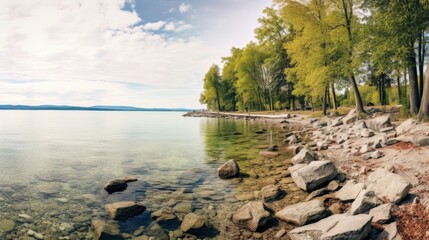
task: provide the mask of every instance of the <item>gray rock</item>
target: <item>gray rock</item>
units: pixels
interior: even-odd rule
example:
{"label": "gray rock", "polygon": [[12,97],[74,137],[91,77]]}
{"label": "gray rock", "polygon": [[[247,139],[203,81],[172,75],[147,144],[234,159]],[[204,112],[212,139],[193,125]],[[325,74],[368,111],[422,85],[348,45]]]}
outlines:
{"label": "gray rock", "polygon": [[295,165],[294,165],[288,168],[288,171],[291,173],[295,171],[305,167],[309,165],[307,164],[297,164]]}
{"label": "gray rock", "polygon": [[362,190],[354,201],[351,206],[350,213],[353,215],[357,215],[359,214],[366,213],[373,208],[378,206],[382,204],[382,201],[379,199],[377,197],[373,191],[363,190]]}
{"label": "gray rock", "polygon": [[395,222],[393,222],[385,227],[385,228],[379,235],[376,240],[402,240],[402,238],[398,233],[397,227],[397,223]]}
{"label": "gray rock", "polygon": [[374,132],[371,130],[367,129],[363,129],[360,133],[361,136],[367,138],[374,136]]}
{"label": "gray rock", "polygon": [[289,232],[288,235],[292,240],[320,240],[322,235],[327,232],[335,226],[340,221],[348,217],[344,214],[336,214],[338,215],[333,215],[324,219],[321,220],[315,223],[296,228]]}
{"label": "gray rock", "polygon": [[316,160],[316,158],[315,153],[306,148],[303,148],[298,154],[294,156],[291,160],[294,165],[299,164],[307,164],[315,160]]}
{"label": "gray rock", "polygon": [[383,153],[381,151],[377,150],[375,151],[372,153],[371,153],[370,157],[373,159],[377,159],[382,157],[383,155]]}
{"label": "gray rock", "polygon": [[250,202],[246,204],[236,211],[233,215],[232,219],[235,224],[240,227],[248,229],[254,232],[260,229],[265,228],[268,223],[272,220],[272,216],[263,202],[259,201],[255,202]]}
{"label": "gray rock", "polygon": [[104,186],[104,190],[105,190],[110,193],[116,192],[119,191],[123,191],[127,188],[128,184],[122,179],[110,179],[107,184]]}
{"label": "gray rock", "polygon": [[409,132],[414,125],[415,127],[416,121],[413,119],[407,119],[407,120],[403,122],[397,127],[396,126],[396,131],[398,135],[400,135],[404,133]]}
{"label": "gray rock", "polygon": [[391,213],[393,205],[392,203],[387,203],[374,208],[370,210],[369,215],[373,217],[372,222],[382,224],[390,221],[392,216]]}
{"label": "gray rock", "polygon": [[146,209],[146,207],[141,203],[139,203],[131,201],[123,201],[121,202],[117,202],[109,204],[106,204],[105,207],[106,211],[111,218],[117,220],[125,220],[131,217],[133,217],[142,214]]}
{"label": "gray rock", "polygon": [[262,188],[261,191],[262,197],[264,201],[265,202],[269,203],[280,199],[284,197],[285,195],[285,191],[281,190],[280,187],[280,186],[271,184]]}
{"label": "gray rock", "polygon": [[94,239],[97,240],[118,240],[123,239],[123,238],[119,229],[117,225],[115,224],[105,222],[101,220],[93,220],[91,226],[94,232]]}
{"label": "gray rock", "polygon": [[198,214],[192,213],[188,213],[184,218],[181,224],[180,230],[183,232],[189,232],[193,230],[197,230],[203,228],[208,227],[208,220],[206,216],[196,215]]}
{"label": "gray rock", "polygon": [[374,191],[377,196],[381,199],[385,199],[391,202],[399,203],[408,193],[412,186],[409,182],[402,177],[398,175],[381,168],[379,168],[374,172],[369,175],[367,179],[367,190]]}
{"label": "gray rock", "polygon": [[340,190],[335,193],[335,197],[341,200],[342,201],[351,201],[356,199],[362,189],[364,189],[365,185],[364,183],[360,183],[354,180],[349,180]]}
{"label": "gray rock", "polygon": [[238,177],[240,170],[240,169],[236,161],[231,159],[232,160],[230,160],[218,168],[217,171],[219,178],[223,179],[227,179],[231,178]]}
{"label": "gray rock", "polygon": [[324,195],[330,192],[327,188],[327,187],[325,188],[318,189],[314,191],[313,191],[309,194],[305,200],[305,201],[309,201],[316,197]]}
{"label": "gray rock", "polygon": [[393,126],[392,125],[391,120],[389,116],[382,116],[371,119],[366,122],[368,127],[369,128],[375,131],[379,131],[384,128]]}
{"label": "gray rock", "polygon": [[316,189],[325,183],[335,178],[337,174],[337,170],[334,164],[328,160],[323,161],[313,161],[307,166],[301,168],[292,172],[291,173],[292,178],[295,183],[300,188],[308,192],[310,192]]}
{"label": "gray rock", "polygon": [[414,144],[421,147],[428,146],[429,144],[429,137],[425,136],[417,135],[415,135],[412,140]]}
{"label": "gray rock", "polygon": [[332,228],[327,232],[321,235],[321,240],[332,240],[347,239],[360,240],[365,239],[368,235],[370,231],[371,227],[371,221],[372,217],[366,214],[361,214],[359,215],[349,216],[345,218],[340,221]]}
{"label": "gray rock", "polygon": [[356,120],[357,122],[357,114],[356,109],[351,110],[344,118],[342,118],[343,125],[344,124],[350,124],[355,122]]}
{"label": "gray rock", "polygon": [[287,222],[293,223],[293,224],[301,226],[306,224],[311,223],[326,217],[330,214],[325,208],[323,204],[320,200],[311,200],[313,201],[303,202],[299,203],[288,206],[277,212],[276,212],[275,216],[281,220]]}

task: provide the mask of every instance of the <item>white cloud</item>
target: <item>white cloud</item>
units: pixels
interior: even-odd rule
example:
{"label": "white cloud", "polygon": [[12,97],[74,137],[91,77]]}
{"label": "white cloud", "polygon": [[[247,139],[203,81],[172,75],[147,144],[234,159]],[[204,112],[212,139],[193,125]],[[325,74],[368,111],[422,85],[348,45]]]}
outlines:
{"label": "white cloud", "polygon": [[180,13],[184,13],[189,11],[191,7],[191,5],[185,3],[181,3],[179,7],[179,11]]}
{"label": "white cloud", "polygon": [[146,31],[157,31],[161,29],[161,28],[167,23],[163,21],[156,21],[158,22],[153,22],[147,23],[144,25],[143,25],[142,29]]}
{"label": "white cloud", "polygon": [[[143,20],[136,13],[123,10],[125,0],[28,0],[24,1],[0,1],[0,103],[21,104],[128,105],[148,107],[199,107],[198,98],[201,91],[203,74],[213,62],[220,61],[220,57],[225,55],[238,38],[225,41],[226,37],[219,38],[219,36],[229,36],[225,29],[211,26],[208,30],[210,34],[204,37],[200,36],[184,39],[174,35],[193,27],[182,21],[171,20],[146,23],[142,26],[138,24]],[[160,34],[156,34],[158,30],[171,32],[167,38]],[[216,37],[212,43],[207,41],[213,33]],[[131,84],[150,87],[136,87]]]}
{"label": "white cloud", "polygon": [[191,29],[192,29],[192,25],[188,24],[187,24],[183,21],[180,21],[176,22],[170,22],[168,23],[164,26],[164,30],[168,31],[172,31],[178,33]]}

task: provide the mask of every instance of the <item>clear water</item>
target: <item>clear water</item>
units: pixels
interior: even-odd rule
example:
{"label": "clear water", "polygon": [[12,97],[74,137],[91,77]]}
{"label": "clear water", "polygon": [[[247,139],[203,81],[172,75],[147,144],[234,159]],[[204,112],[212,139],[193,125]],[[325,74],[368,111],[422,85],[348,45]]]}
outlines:
{"label": "clear water", "polygon": [[[124,200],[142,201],[149,208],[143,215],[118,223],[128,239],[144,234],[165,239],[169,232],[178,228],[180,221],[153,227],[154,222],[150,218],[150,213],[167,204],[173,205],[178,202],[192,203],[192,210],[204,214],[219,214],[219,210],[227,200],[233,198],[238,181],[225,181],[217,178],[216,169],[222,163],[231,158],[239,160],[241,165],[245,166],[248,160],[253,159],[261,149],[268,147],[270,139],[267,135],[255,135],[254,130],[261,128],[272,129],[271,124],[234,120],[194,118],[184,118],[180,112],[102,112],[80,111],[0,111],[0,221],[6,219],[13,220],[16,225],[12,231],[0,233],[0,239],[11,239],[25,236],[29,229],[42,233],[46,239],[58,239],[62,237],[73,239],[91,239],[90,220],[96,218],[107,219],[103,204]],[[103,189],[103,185],[110,179],[129,175],[137,177],[139,181],[130,184],[126,191],[109,195]],[[219,222],[213,220],[214,232],[207,233],[207,237],[216,237],[219,233]],[[18,214],[26,214],[32,217],[32,221],[21,221]],[[244,135],[235,136],[232,132],[240,132]],[[212,215],[210,219],[222,219]],[[64,230],[64,225],[73,227]],[[184,216],[179,214],[179,219]]]}

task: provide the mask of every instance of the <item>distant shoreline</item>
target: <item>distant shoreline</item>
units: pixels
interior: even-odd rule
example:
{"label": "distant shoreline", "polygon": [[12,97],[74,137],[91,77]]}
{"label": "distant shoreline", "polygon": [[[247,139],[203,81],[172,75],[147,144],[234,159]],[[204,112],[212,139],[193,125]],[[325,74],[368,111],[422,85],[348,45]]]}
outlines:
{"label": "distant shoreline", "polygon": [[82,107],[78,106],[56,105],[41,105],[37,106],[19,105],[0,105],[0,110],[26,110],[30,111],[39,110],[46,110],[69,111],[124,111],[122,112],[128,111],[141,112],[145,111],[150,112],[148,111],[155,112],[185,112],[194,111],[193,109],[177,108],[144,108],[125,106],[98,106]]}

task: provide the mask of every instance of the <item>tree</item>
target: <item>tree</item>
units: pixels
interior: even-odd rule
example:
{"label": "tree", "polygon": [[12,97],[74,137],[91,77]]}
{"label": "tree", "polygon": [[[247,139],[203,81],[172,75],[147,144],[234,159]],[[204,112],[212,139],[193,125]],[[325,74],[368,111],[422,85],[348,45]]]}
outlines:
{"label": "tree", "polygon": [[[422,41],[421,36],[427,26],[429,17],[429,12],[423,8],[424,4],[422,0],[372,0],[368,2],[374,16],[374,25],[378,31],[383,30],[383,34],[375,35],[383,42],[377,46],[382,47],[380,51],[385,51],[390,54],[383,54],[386,56],[390,55],[394,57],[395,65],[408,69],[410,99],[410,113],[416,113],[419,111],[420,101],[420,97],[416,55],[422,55],[422,46],[418,50],[419,54],[416,54],[416,45]],[[384,66],[393,63],[383,60],[379,65]],[[420,90],[424,86],[423,81],[420,81]],[[375,50],[376,55],[378,53],[378,57],[384,56]],[[419,56],[419,63],[423,59]],[[419,74],[422,76],[422,69]]]}
{"label": "tree", "polygon": [[332,13],[337,19],[341,19],[336,27],[332,32],[332,36],[333,40],[337,45],[339,47],[344,47],[347,54],[345,56],[342,60],[342,65],[349,82],[354,94],[356,109],[359,112],[365,112],[362,101],[359,91],[355,76],[356,71],[360,64],[359,59],[356,55],[356,45],[358,42],[357,34],[358,34],[360,24],[355,14],[356,9],[360,3],[359,0],[330,0],[334,7]]}
{"label": "tree", "polygon": [[204,84],[203,86],[204,90],[200,97],[200,102],[203,104],[207,104],[207,108],[210,110],[214,110],[221,111],[221,104],[220,99],[221,99],[220,95],[221,87],[221,78],[219,74],[219,67],[216,65],[212,65],[206,74],[204,80]]}
{"label": "tree", "polygon": [[[418,115],[418,120],[421,121],[425,120],[429,118],[429,60],[426,66],[426,70],[425,79],[423,86],[422,100]],[[429,0],[423,0],[421,3],[423,12],[424,11],[429,12]],[[426,18],[426,29],[428,29],[429,27],[429,16],[427,20]]]}

